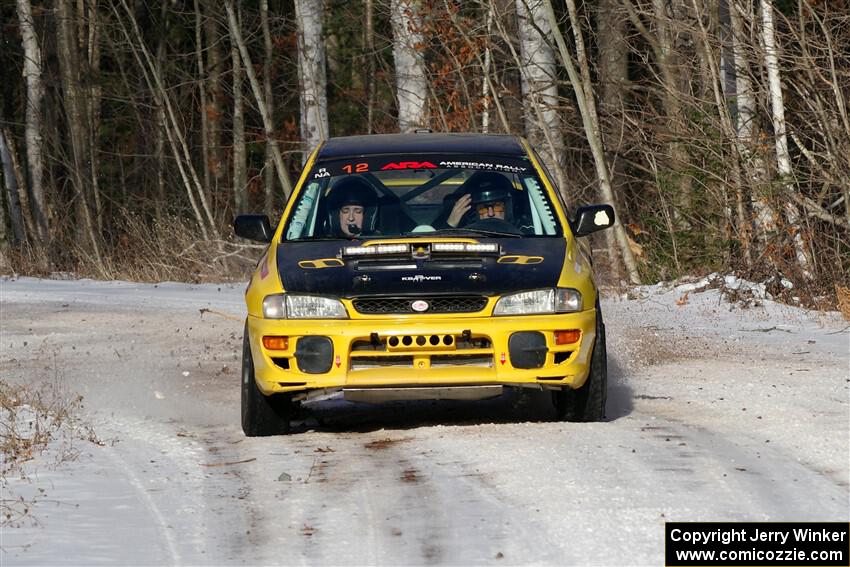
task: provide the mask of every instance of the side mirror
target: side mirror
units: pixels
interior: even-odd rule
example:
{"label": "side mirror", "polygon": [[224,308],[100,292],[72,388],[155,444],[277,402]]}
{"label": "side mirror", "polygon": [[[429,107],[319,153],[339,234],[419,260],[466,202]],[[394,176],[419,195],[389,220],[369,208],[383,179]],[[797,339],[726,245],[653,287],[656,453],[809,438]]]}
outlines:
{"label": "side mirror", "polygon": [[271,242],[273,234],[268,216],[257,214],[244,214],[236,217],[234,221],[234,231],[237,236],[251,240],[266,243]]}
{"label": "side mirror", "polygon": [[601,205],[593,205],[580,207],[577,211],[573,225],[575,237],[582,237],[597,231],[608,228],[614,224],[615,217],[612,205],[603,204]]}

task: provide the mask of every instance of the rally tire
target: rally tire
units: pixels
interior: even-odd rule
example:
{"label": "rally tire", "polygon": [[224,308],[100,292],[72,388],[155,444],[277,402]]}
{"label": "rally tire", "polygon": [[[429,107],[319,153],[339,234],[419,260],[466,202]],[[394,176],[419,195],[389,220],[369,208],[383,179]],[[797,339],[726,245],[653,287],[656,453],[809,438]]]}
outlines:
{"label": "rally tire", "polygon": [[246,326],[243,339],[243,350],[241,380],[241,417],[243,433],[248,437],[267,436],[288,433],[294,409],[290,395],[283,394],[266,396],[258,389],[255,376],[253,360],[249,342],[248,331]]}
{"label": "rally tire", "polygon": [[573,422],[591,422],[602,421],[605,416],[605,409],[607,398],[607,354],[605,334],[605,327],[601,315],[601,311],[597,304],[596,331],[596,337],[591,358],[590,368],[588,378],[581,387],[575,390],[566,389],[559,392],[555,392],[553,396],[558,419]]}

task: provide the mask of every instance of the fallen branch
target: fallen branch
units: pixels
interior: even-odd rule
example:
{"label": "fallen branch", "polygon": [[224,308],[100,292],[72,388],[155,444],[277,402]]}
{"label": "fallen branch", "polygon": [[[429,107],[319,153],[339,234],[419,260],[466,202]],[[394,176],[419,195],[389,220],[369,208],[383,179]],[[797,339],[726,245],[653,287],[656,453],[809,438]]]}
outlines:
{"label": "fallen branch", "polygon": [[228,314],[218,311],[207,308],[200,308],[199,311],[202,316],[206,313],[216,314],[230,320],[241,321],[241,318]]}
{"label": "fallen branch", "polygon": [[251,462],[256,460],[256,458],[250,458],[244,460],[227,462],[219,463],[200,463],[201,466],[210,467],[217,467],[226,466]]}

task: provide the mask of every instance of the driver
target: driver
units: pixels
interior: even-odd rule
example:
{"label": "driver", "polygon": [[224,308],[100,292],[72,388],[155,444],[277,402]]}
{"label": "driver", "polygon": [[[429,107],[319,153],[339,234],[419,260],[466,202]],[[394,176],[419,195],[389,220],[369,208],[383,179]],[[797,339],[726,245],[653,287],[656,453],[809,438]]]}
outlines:
{"label": "driver", "polygon": [[458,227],[465,218],[470,219],[466,224],[474,223],[491,219],[495,219],[509,222],[512,221],[512,200],[511,193],[513,189],[511,182],[503,175],[493,172],[478,173],[470,179],[475,181],[474,189],[469,193],[465,194],[456,201],[446,222],[449,226],[454,228]]}
{"label": "driver", "polygon": [[377,217],[377,201],[375,193],[371,186],[364,180],[358,177],[346,177],[335,184],[328,198],[329,217],[331,232],[334,236],[352,237],[375,234],[375,225]]}

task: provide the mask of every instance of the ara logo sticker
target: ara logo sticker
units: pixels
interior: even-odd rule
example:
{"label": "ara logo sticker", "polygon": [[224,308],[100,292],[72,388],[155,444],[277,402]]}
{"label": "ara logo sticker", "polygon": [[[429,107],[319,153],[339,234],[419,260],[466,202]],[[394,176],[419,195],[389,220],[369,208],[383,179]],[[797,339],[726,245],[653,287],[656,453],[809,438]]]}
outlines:
{"label": "ara logo sticker", "polygon": [[320,168],[318,172],[314,174],[314,178],[320,178],[329,177],[331,176],[329,172],[328,172],[326,168],[322,167],[323,168]]}
{"label": "ara logo sticker", "polygon": [[594,219],[594,224],[597,226],[607,226],[610,222],[610,218],[607,213],[608,212],[604,211],[599,211],[595,214]]}
{"label": "ara logo sticker", "polygon": [[389,163],[381,168],[383,171],[390,170],[417,169],[436,169],[438,166],[426,161],[421,162],[411,161],[406,161],[400,162]]}
{"label": "ara logo sticker", "polygon": [[502,352],[500,356],[500,362],[503,366],[506,362],[506,356],[505,352]]}
{"label": "ara logo sticker", "polygon": [[431,276],[418,274],[414,276],[402,276],[401,281],[421,282],[428,281],[438,281],[442,280],[442,276]]}
{"label": "ara logo sticker", "polygon": [[428,310],[430,306],[428,302],[423,300],[417,300],[412,302],[411,307],[414,311],[419,312],[423,312]]}
{"label": "ara logo sticker", "polygon": [[335,363],[336,367],[340,367],[341,363],[341,360],[340,355],[336,355],[335,359]]}

